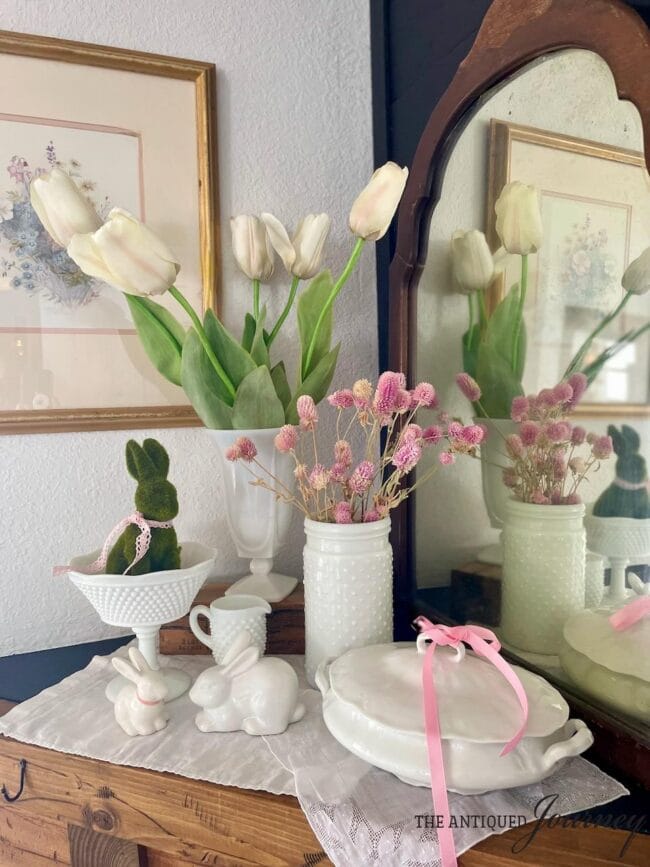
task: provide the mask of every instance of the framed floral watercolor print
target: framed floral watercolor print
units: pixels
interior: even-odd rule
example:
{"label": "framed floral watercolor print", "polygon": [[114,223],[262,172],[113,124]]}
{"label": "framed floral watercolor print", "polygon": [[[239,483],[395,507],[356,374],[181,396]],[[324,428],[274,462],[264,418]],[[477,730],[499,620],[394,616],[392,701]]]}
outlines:
{"label": "framed floral watercolor print", "polygon": [[43,229],[28,199],[31,178],[56,166],[65,169],[103,217],[115,206],[127,209],[143,220],[167,242],[182,264],[177,284],[197,309],[216,306],[219,266],[215,117],[215,70],[212,64],[0,31],[0,433],[198,425],[199,421],[182,391],[160,376],[144,354],[121,292],[84,274]]}
{"label": "framed floral watercolor print", "polygon": [[[525,310],[528,346],[524,388],[532,393],[559,380],[572,357],[601,318],[616,306],[623,296],[621,280],[625,267],[650,244],[650,181],[643,153],[492,119],[490,127],[487,216],[487,237],[493,250],[500,246],[495,228],[494,204],[504,184],[515,179],[534,185],[540,190],[544,237],[539,253],[529,256],[529,287]],[[609,361],[592,384],[580,412],[585,415],[647,415],[650,411],[650,329]],[[650,294],[632,298],[620,316],[594,341],[590,355],[594,358],[616,339],[650,322]],[[495,290],[498,294],[518,280],[518,262],[512,261]]]}

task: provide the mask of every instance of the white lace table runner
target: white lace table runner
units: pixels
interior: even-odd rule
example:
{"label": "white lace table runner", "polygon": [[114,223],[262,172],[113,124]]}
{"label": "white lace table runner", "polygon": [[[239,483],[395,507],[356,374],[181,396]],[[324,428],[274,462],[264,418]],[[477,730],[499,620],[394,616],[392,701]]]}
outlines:
{"label": "white lace table runner", "polygon": [[[116,764],[136,766],[240,788],[297,795],[309,822],[329,858],[339,867],[438,867],[436,830],[425,826],[432,811],[430,790],[412,787],[354,757],[331,736],[322,721],[320,695],[306,686],[301,657],[287,657],[300,676],[308,711],[304,719],[280,735],[262,738],[249,736],[242,732],[220,734],[199,732],[192,721],[198,709],[185,695],[168,705],[172,717],[165,731],[146,737],[127,738],[115,721],[103,690],[114,672],[108,657],[95,657],[87,667],[21,704],[0,719],[0,733],[23,742]],[[474,796],[450,795],[450,810],[459,825],[464,815],[471,826],[454,832],[458,854],[492,833],[505,831],[500,817],[521,816],[534,820],[535,805],[544,797],[558,795],[552,806],[552,814],[565,814],[600,806],[628,792],[624,787],[585,760],[579,758],[568,760],[554,775],[537,785]],[[212,662],[210,657],[180,656],[168,660],[195,677]]]}

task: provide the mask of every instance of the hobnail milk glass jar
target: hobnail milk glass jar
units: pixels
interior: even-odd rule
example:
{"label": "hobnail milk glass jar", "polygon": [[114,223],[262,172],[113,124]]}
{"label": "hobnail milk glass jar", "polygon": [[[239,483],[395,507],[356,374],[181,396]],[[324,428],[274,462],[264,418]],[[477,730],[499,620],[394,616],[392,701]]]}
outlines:
{"label": "hobnail milk glass jar", "polygon": [[308,681],[313,687],[315,671],[322,660],[339,656],[351,648],[393,641],[393,584],[392,549],[389,542],[390,518],[379,521],[359,524],[336,524],[305,520],[306,544],[304,550],[305,640],[305,666]]}
{"label": "hobnail milk glass jar", "polygon": [[583,521],[585,509],[583,504],[554,506],[529,504],[511,499],[507,502],[503,535],[504,553],[501,616],[501,630],[504,641],[522,650],[542,654],[558,654],[562,645],[562,630],[566,619],[585,607],[585,561],[586,547]]}

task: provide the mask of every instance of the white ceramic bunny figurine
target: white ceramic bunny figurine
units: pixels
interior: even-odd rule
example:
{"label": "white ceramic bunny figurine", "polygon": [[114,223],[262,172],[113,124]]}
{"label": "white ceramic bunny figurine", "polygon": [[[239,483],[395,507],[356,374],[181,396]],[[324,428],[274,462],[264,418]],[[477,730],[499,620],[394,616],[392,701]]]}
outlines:
{"label": "white ceramic bunny figurine", "polygon": [[290,723],[297,722],[305,715],[305,705],[298,701],[299,688],[297,675],[289,663],[279,658],[269,657],[260,658],[259,648],[252,646],[252,638],[248,630],[241,630],[224,657],[221,665],[211,667],[200,674],[189,692],[190,700],[204,709],[195,716],[196,726],[203,732],[244,730],[248,735],[269,735],[282,733]]}
{"label": "white ceramic bunny figurine", "polygon": [[115,719],[127,735],[131,736],[152,734],[165,728],[170,717],[166,711],[164,701],[168,693],[168,688],[161,672],[151,669],[144,656],[136,647],[128,649],[132,664],[119,657],[112,658],[112,663],[119,673],[134,683],[124,686],[118,694],[114,707]]}

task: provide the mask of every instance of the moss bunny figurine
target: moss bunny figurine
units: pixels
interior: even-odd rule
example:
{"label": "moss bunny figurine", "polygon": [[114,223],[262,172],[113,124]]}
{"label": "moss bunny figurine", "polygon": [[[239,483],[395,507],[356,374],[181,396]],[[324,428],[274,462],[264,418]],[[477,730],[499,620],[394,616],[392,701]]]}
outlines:
{"label": "moss bunny figurine", "polygon": [[611,424],[608,428],[608,433],[612,439],[614,450],[617,456],[616,469],[616,479],[599,497],[593,508],[593,515],[599,517],[618,517],[642,519],[650,519],[650,497],[648,489],[648,473],[645,459],[639,454],[640,444],[639,434],[632,428],[624,424],[620,431]]}
{"label": "moss bunny figurine", "polygon": [[[148,438],[141,445],[130,439],[126,447],[126,464],[130,475],[137,480],[135,499],[136,508],[146,520],[153,522],[170,522],[178,513],[177,489],[167,479],[169,467],[169,457],[163,446],[156,439]],[[128,570],[129,574],[136,575],[180,568],[180,549],[174,527],[151,527],[151,538],[148,550],[134,565],[129,568],[136,558],[136,544],[141,532],[138,526],[131,523],[124,530],[115,543],[108,556],[106,572],[110,574],[123,574]]]}

